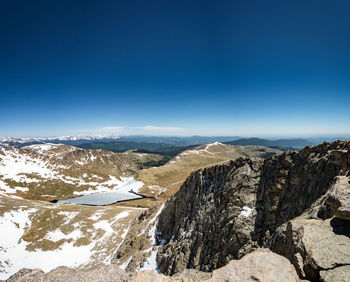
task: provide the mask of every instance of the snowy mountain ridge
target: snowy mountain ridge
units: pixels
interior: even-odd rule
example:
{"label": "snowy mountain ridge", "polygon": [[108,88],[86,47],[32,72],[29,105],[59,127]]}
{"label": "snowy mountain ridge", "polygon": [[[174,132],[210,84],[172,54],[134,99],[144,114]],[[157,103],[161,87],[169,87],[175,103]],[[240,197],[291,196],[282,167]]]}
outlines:
{"label": "snowy mountain ridge", "polygon": [[9,146],[20,147],[33,144],[41,144],[50,142],[53,143],[62,143],[72,145],[76,145],[97,140],[100,141],[112,141],[121,137],[118,135],[83,135],[81,136],[68,136],[46,137],[0,137],[0,146]]}

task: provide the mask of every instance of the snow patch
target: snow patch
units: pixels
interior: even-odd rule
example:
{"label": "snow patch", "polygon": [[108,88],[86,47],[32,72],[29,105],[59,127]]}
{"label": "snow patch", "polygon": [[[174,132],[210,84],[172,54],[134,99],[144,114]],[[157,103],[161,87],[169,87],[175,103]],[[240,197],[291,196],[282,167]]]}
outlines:
{"label": "snow patch", "polygon": [[127,259],[124,263],[119,266],[119,268],[123,269],[124,271],[130,262],[132,258],[132,255],[131,257]]}
{"label": "snow patch", "polygon": [[115,221],[119,220],[119,219],[127,217],[129,214],[129,212],[128,211],[124,211],[122,212],[115,217]]}
{"label": "snow patch", "polygon": [[254,209],[255,208],[250,208],[247,206],[243,206],[242,210],[240,214],[241,216],[248,217]]}
{"label": "snow patch", "polygon": [[[38,250],[31,252],[26,250],[27,242],[21,239],[25,232],[27,227],[29,227],[31,223],[29,216],[37,210],[35,209],[21,210],[6,212],[0,218],[0,232],[1,236],[0,249],[0,261],[5,262],[6,263],[0,264],[0,279],[6,279],[22,268],[35,268],[40,267],[43,271],[47,272],[55,268],[60,265],[75,267],[82,264],[89,263],[91,251],[94,245],[92,244],[85,246],[76,247],[71,243],[64,243],[58,250],[52,251],[44,251]],[[49,236],[54,239],[58,239],[67,236],[58,232],[52,232]],[[69,236],[75,238],[79,234],[71,232]]]}
{"label": "snow patch", "polygon": [[82,232],[79,230],[75,230],[72,232],[68,234],[64,234],[60,229],[56,229],[58,230],[52,231],[47,233],[46,238],[46,239],[56,242],[62,240],[67,240],[71,239],[73,240],[77,240],[82,236]]}
{"label": "snow patch", "polygon": [[37,144],[26,146],[23,148],[28,149],[34,150],[40,153],[44,153],[50,150],[56,149],[62,146],[66,146],[62,144],[44,143],[46,144]]}
{"label": "snow patch", "polygon": [[155,246],[156,240],[155,236],[156,230],[156,222],[155,222],[158,218],[165,205],[163,204],[152,219],[150,220],[148,226],[152,226],[149,231],[150,240],[152,245],[153,245],[153,250],[152,250],[150,255],[147,259],[142,268],[137,269],[141,271],[146,270],[157,270],[158,272],[158,265],[156,259],[158,248],[158,246]]}
{"label": "snow patch", "polygon": [[151,255],[149,256],[144,264],[144,266],[137,270],[140,270],[138,271],[151,270],[158,270],[158,265],[156,259],[158,248],[155,248],[155,250],[151,251]]}
{"label": "snow patch", "polygon": [[[44,271],[47,272],[59,266],[77,267],[87,265],[89,265],[97,256],[102,263],[109,264],[113,256],[99,251],[108,243],[113,242],[118,238],[122,242],[130,226],[126,225],[123,233],[121,232],[123,224],[115,223],[119,220],[128,216],[130,211],[123,211],[107,221],[103,220],[93,224],[94,230],[92,236],[92,241],[87,245],[76,246],[76,242],[83,237],[83,230],[79,228],[85,226],[78,222],[73,223],[74,230],[69,233],[65,233],[58,229],[49,232],[42,238],[54,242],[62,240],[67,240],[56,249],[51,251],[45,251],[38,249],[34,251],[28,251],[27,246],[31,244],[21,239],[32,223],[31,216],[38,210],[35,208],[30,209],[21,208],[6,212],[0,216],[0,280],[5,280],[22,268],[40,268]],[[62,225],[70,223],[80,212],[60,211],[56,214],[65,216],[65,221]],[[98,230],[104,230],[103,236],[96,236]]]}
{"label": "snow patch", "polygon": [[209,149],[210,147],[219,145],[223,145],[222,143],[218,142],[214,142],[206,145],[205,148],[199,149],[197,149],[187,150],[181,153],[177,156],[173,160],[169,162],[170,164],[174,163],[179,160],[180,160],[182,156],[197,155],[201,153],[213,154]]}

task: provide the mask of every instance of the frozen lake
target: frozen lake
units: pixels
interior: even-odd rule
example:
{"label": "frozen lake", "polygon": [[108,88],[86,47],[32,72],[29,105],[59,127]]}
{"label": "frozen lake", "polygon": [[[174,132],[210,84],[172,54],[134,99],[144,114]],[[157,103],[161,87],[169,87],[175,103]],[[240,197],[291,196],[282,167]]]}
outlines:
{"label": "frozen lake", "polygon": [[138,199],[145,198],[142,195],[130,192],[124,193],[126,192],[113,191],[111,192],[104,192],[86,195],[73,198],[64,200],[60,200],[56,203],[63,204],[71,204],[88,205],[101,206],[113,204],[119,202]]}
{"label": "frozen lake", "polygon": [[76,194],[80,194],[81,196],[76,197],[64,200],[58,200],[57,203],[62,204],[73,204],[84,205],[103,206],[113,204],[119,202],[145,198],[145,196],[137,193],[139,189],[143,186],[142,182],[134,180],[132,177],[126,178],[121,177],[121,180],[116,179],[115,177],[111,177],[111,180],[108,181],[108,184],[115,185],[113,189],[108,188],[103,186],[98,187],[97,189],[87,190],[75,193]]}

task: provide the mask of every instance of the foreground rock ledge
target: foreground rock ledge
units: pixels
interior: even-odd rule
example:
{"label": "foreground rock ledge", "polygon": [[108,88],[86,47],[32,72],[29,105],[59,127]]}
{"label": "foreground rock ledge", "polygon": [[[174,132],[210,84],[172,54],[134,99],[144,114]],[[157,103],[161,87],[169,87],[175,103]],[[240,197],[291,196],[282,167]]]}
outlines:
{"label": "foreground rock ledge", "polygon": [[173,281],[181,281],[185,282],[196,281],[206,281],[210,282],[223,281],[259,281],[263,282],[284,281],[300,281],[296,272],[292,264],[285,258],[272,252],[267,249],[259,249],[238,260],[232,260],[225,266],[216,270],[211,273],[207,273],[188,269],[171,277],[159,274],[155,271],[144,271],[134,274],[126,272],[113,265],[101,267],[90,271],[76,270],[66,267],[59,267],[45,274],[41,269],[23,269],[18,272],[7,280],[8,282],[17,281],[25,282],[34,281],[130,281],[134,282]]}

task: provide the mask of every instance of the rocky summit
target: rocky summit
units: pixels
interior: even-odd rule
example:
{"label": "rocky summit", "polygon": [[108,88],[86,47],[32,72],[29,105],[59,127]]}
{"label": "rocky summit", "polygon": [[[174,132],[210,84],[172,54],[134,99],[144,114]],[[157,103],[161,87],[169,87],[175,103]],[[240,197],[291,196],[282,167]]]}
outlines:
{"label": "rocky summit", "polygon": [[202,169],[191,174],[181,188],[167,203],[160,216],[157,228],[157,239],[160,246],[157,258],[159,268],[162,273],[172,275],[187,268],[197,269],[203,271],[212,271],[227,264],[231,259],[238,259],[260,247],[266,247],[287,258],[294,266],[300,278],[315,281],[348,281],[350,260],[350,150],[350,141],[337,141],[333,143],[326,143],[313,147],[307,147],[299,152],[286,152],[265,160],[257,159],[243,158],[224,164]]}

